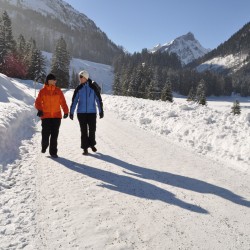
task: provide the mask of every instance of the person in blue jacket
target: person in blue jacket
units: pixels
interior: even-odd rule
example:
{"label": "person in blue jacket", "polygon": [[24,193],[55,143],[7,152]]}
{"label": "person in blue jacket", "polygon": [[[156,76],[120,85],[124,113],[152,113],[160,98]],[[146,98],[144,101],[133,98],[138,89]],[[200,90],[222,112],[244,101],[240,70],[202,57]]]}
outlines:
{"label": "person in blue jacket", "polygon": [[88,154],[88,148],[90,147],[94,153],[98,150],[95,148],[96,142],[95,137],[96,129],[97,105],[99,112],[99,117],[102,118],[104,117],[103,104],[100,92],[100,89],[97,83],[93,81],[89,78],[89,73],[85,70],[79,71],[80,84],[76,88],[73,95],[72,99],[72,103],[70,109],[70,119],[73,120],[74,116],[74,112],[77,105],[77,116],[79,123],[81,131],[81,147],[83,150],[83,154],[86,155]]}

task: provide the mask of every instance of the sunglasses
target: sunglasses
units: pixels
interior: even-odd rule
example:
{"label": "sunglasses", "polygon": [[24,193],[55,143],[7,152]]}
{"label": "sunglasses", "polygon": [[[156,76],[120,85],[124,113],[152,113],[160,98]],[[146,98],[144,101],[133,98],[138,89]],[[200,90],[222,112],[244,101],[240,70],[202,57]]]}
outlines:
{"label": "sunglasses", "polygon": [[80,74],[80,78],[83,78],[82,74],[81,76]]}

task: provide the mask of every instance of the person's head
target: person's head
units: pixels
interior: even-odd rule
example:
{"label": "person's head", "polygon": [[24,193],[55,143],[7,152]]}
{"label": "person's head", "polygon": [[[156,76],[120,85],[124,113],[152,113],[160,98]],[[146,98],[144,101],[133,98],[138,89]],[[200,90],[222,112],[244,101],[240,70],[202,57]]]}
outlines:
{"label": "person's head", "polygon": [[89,78],[89,73],[85,70],[83,70],[79,72],[79,75],[80,83],[85,83]]}
{"label": "person's head", "polygon": [[46,78],[45,83],[45,84],[50,85],[55,85],[56,81],[56,76],[54,74],[50,73],[49,73]]}

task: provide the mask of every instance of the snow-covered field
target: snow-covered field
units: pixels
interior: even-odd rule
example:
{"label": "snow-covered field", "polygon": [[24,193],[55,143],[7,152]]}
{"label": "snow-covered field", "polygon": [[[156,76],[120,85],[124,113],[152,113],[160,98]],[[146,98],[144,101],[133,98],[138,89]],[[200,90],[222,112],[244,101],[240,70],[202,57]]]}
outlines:
{"label": "snow-covered field", "polygon": [[[97,122],[97,153],[86,157],[81,154],[79,125],[76,118],[72,121],[68,119],[62,121],[59,138],[59,160],[54,160],[40,152],[41,126],[33,106],[35,89],[30,81],[20,82],[0,74],[0,168],[0,249],[155,249],[250,249],[250,190],[249,186],[250,176],[250,98],[239,98],[243,113],[239,116],[234,116],[230,113],[232,104],[236,97],[226,98],[210,98],[206,107],[186,102],[184,98],[175,98],[173,103],[169,103],[103,94],[105,117]],[[72,90],[64,91],[69,106],[72,95]]]}

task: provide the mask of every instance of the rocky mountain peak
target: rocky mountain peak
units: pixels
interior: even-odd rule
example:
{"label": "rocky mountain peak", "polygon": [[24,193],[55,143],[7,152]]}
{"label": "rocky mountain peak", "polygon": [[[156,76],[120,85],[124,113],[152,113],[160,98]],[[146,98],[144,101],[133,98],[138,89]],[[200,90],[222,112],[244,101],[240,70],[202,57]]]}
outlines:
{"label": "rocky mountain peak", "polygon": [[195,39],[194,35],[192,32],[188,32],[188,33],[179,37],[178,37],[172,41],[162,45],[159,44],[152,49],[148,50],[153,53],[157,52],[161,52],[176,53],[183,65],[185,65],[200,57],[201,57],[210,51],[209,49],[205,49],[198,41],[199,40]]}

